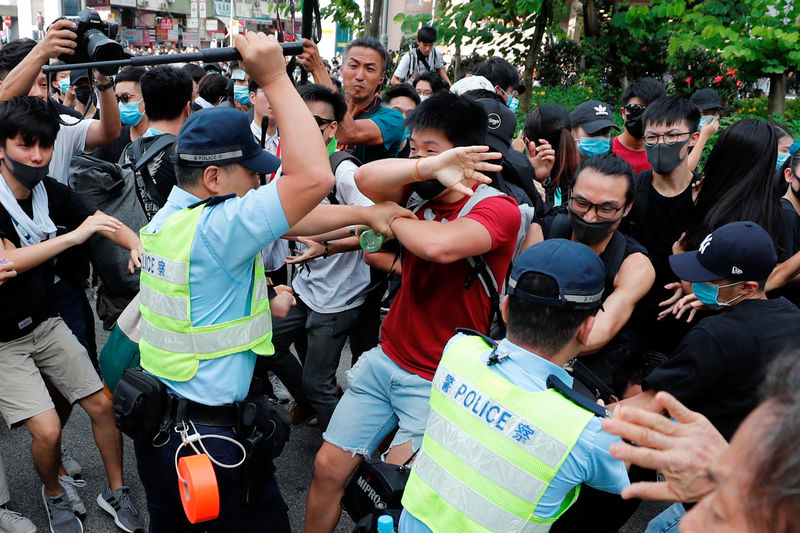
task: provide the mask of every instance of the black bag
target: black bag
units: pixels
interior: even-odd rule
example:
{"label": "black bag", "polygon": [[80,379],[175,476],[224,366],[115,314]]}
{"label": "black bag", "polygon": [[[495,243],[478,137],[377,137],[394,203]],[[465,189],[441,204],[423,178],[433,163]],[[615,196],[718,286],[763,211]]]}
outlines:
{"label": "black bag", "polygon": [[387,510],[394,509],[402,509],[401,500],[410,472],[409,461],[404,465],[398,465],[386,463],[379,458],[363,460],[350,477],[347,482],[341,504],[343,508],[354,521],[358,522],[367,515],[371,515],[379,502],[385,503]]}
{"label": "black bag", "polygon": [[113,407],[118,429],[134,440],[150,440],[158,434],[162,419],[166,415],[167,392],[166,387],[159,379],[139,369],[126,369],[113,394]]}

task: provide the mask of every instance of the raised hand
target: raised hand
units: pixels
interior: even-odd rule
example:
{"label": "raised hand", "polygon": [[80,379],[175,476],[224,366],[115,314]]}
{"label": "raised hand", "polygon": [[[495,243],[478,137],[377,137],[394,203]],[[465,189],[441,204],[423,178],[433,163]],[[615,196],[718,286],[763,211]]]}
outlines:
{"label": "raised hand", "polygon": [[667,411],[674,421],[660,414],[629,406],[621,406],[614,418],[607,418],[602,421],[603,429],[637,445],[620,442],[612,445],[610,449],[612,457],[646,468],[660,471],[665,477],[665,482],[641,482],[633,484],[623,490],[622,497],[626,499],[638,498],[652,500],[664,500],[684,502],[698,501],[714,488],[708,473],[709,469],[729,445],[706,417],[687,408],[670,394],[662,391],[655,395],[656,402]]}
{"label": "raised hand", "polygon": [[268,86],[273,81],[286,75],[285,63],[282,50],[276,38],[272,35],[268,36],[263,33],[248,32],[246,36],[242,35],[234,35],[235,45],[242,57],[242,64],[251,77],[257,81],[261,86]]}
{"label": "raised hand", "polygon": [[472,195],[473,190],[462,183],[465,179],[473,179],[483,183],[491,183],[491,179],[482,173],[482,171],[490,171],[497,172],[502,171],[502,166],[488,162],[502,158],[502,154],[495,152],[489,152],[489,146],[469,146],[452,148],[432,157],[422,158],[417,164],[420,177],[431,179],[437,179],[443,186],[467,195]]}

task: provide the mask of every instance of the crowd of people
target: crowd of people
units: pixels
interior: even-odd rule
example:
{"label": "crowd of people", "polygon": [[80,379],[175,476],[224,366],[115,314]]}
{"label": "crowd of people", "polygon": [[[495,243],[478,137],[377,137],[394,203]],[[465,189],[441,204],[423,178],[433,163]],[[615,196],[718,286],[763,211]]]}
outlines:
{"label": "crowd of people", "polygon": [[[571,110],[548,102],[536,106],[517,127],[518,96],[525,90],[516,67],[500,56],[488,57],[463,78],[450,82],[433,28],[420,28],[415,46],[399,53],[395,72],[386,72],[388,54],[378,40],[362,36],[350,42],[340,60],[326,61],[307,39],[296,62],[314,83],[297,84],[275,37],[252,33],[235,36],[240,62],[124,68],[112,77],[97,71],[63,71],[49,79],[40,69],[77,47],[70,20],[55,21],[39,43],[23,38],[0,47],[0,302],[0,412],[9,427],[26,426],[52,533],[82,532],[81,465],[70,457],[60,435],[76,402],[88,413],[109,484],[96,500],[124,532],[144,532],[145,516],[132,502],[122,471],[123,431],[133,442],[151,532],[291,531],[273,462],[286,443],[290,426],[315,422],[323,432],[306,505],[305,531],[334,532],[351,489],[370,493],[375,513],[355,517],[363,531],[433,532],[618,531],[646,498],[676,502],[650,522],[647,532],[787,532],[800,529],[798,349],[794,320],[800,320],[800,150],[787,126],[744,118],[719,131],[726,105],[711,88],[682,99],[651,78],[631,79],[618,102],[585,101]],[[212,458],[220,504],[217,515],[195,527],[184,510],[178,459],[193,452]],[[387,509],[388,497],[352,473],[383,464],[403,465],[402,505]],[[33,533],[31,520],[5,507],[10,497],[0,462],[0,531]],[[335,375],[347,343],[353,359],[343,391]],[[95,346],[94,313],[112,333],[106,346]],[[86,293],[91,283],[97,296],[94,310]],[[619,105],[624,127],[612,120]]]}

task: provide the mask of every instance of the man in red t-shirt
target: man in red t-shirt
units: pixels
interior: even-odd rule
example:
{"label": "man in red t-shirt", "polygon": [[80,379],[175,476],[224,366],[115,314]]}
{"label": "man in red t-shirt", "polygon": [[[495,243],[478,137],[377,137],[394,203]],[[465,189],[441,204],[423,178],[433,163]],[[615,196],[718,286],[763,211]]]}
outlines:
{"label": "man in red t-shirt", "polygon": [[503,195],[482,199],[463,217],[457,215],[479,183],[489,181],[480,171],[500,171],[500,166],[486,162],[500,157],[480,146],[487,132],[487,115],[479,105],[450,93],[438,93],[421,104],[406,118],[412,159],[387,159],[360,167],[355,180],[362,192],[374,201],[425,200],[417,212],[418,220],[393,220],[389,227],[403,247],[401,288],[383,325],[380,345],[362,356],[348,374],[348,389],[340,401],[323,436],[325,440],[315,460],[315,468],[306,511],[306,532],[332,532],[339,521],[341,499],[347,478],[363,458],[370,457],[385,438],[397,429],[386,457],[387,462],[401,464],[407,461],[420,446],[425,427],[432,379],[446,343],[460,326],[484,332],[489,328],[490,303],[479,280],[464,288],[471,269],[466,258],[482,255],[497,280],[504,280],[514,251],[521,221],[519,210],[513,198]]}
{"label": "man in red t-shirt", "polygon": [[612,152],[626,161],[633,167],[636,174],[651,168],[644,150],[642,114],[648,105],[656,99],[666,95],[666,91],[661,83],[652,78],[639,78],[632,81],[626,88],[623,94],[621,113],[625,121],[625,129],[619,136],[615,137],[612,143]]}

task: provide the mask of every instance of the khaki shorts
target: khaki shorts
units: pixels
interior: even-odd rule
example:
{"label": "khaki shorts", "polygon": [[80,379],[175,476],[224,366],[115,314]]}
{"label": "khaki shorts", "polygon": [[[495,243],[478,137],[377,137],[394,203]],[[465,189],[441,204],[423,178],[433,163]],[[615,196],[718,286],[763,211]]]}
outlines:
{"label": "khaki shorts", "polygon": [[61,318],[49,318],[36,327],[32,332],[11,342],[0,342],[0,412],[9,426],[55,408],[42,377],[46,377],[71,404],[102,389],[103,385],[88,356],[86,351]]}

